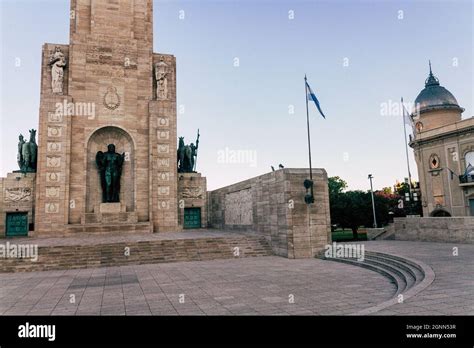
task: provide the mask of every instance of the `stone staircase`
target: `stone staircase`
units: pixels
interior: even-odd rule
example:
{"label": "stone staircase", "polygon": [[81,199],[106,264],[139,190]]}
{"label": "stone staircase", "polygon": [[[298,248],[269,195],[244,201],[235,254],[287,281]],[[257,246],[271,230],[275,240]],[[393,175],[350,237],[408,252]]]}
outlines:
{"label": "stone staircase", "polygon": [[234,234],[229,236],[219,237],[210,236],[190,238],[153,239],[148,237],[143,240],[135,240],[114,242],[102,241],[97,244],[91,243],[85,244],[43,245],[38,245],[38,260],[10,258],[0,259],[0,272],[12,272],[39,271],[86,268],[128,265],[208,260],[268,256],[273,254],[271,247],[263,236],[245,234],[241,235]]}
{"label": "stone staircase", "polygon": [[426,288],[434,281],[435,275],[431,267],[420,261],[390,254],[371,251],[365,251],[365,256],[363,262],[353,258],[323,258],[323,259],[345,263],[368,269],[377,272],[390,280],[395,285],[397,290],[390,299],[372,307],[352,314],[357,315],[369,315],[391,306],[405,301],[414,296]]}

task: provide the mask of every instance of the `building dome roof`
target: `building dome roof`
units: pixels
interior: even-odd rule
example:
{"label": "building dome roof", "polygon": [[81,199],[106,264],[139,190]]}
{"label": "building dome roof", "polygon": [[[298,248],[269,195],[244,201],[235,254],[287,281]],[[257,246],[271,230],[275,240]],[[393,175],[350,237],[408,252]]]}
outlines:
{"label": "building dome roof", "polygon": [[415,108],[414,113],[418,107],[420,113],[433,110],[442,109],[456,109],[462,112],[463,110],[459,105],[456,99],[450,91],[440,85],[438,78],[433,75],[430,63],[430,72],[428,77],[425,82],[425,88],[420,92],[415,101]]}

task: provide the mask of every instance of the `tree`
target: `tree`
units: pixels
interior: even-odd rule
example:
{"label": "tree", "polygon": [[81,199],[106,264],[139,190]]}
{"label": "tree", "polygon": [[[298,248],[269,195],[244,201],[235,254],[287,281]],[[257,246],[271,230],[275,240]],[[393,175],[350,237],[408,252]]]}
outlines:
{"label": "tree", "polygon": [[347,188],[347,183],[338,176],[328,178],[329,197],[330,205],[330,212],[332,223],[332,225],[340,224],[341,216],[341,210],[339,207],[341,203],[341,199],[343,191]]}
{"label": "tree", "polygon": [[366,226],[371,219],[370,216],[372,211],[371,206],[371,198],[369,193],[358,190],[356,191],[350,191],[346,192],[340,197],[342,200],[340,215],[341,220],[340,223],[343,228],[347,227],[352,230],[354,239],[359,238],[357,233],[360,226]]}
{"label": "tree", "polygon": [[343,180],[338,176],[333,176],[335,177],[329,177],[328,179],[329,193],[330,197],[332,196],[336,197],[337,195],[342,193],[347,187],[347,182]]}
{"label": "tree", "polygon": [[[332,224],[338,225],[344,229],[349,228],[352,230],[354,239],[358,238],[358,230],[360,226],[373,227],[373,215],[371,197],[370,192],[358,190],[354,191],[344,191],[347,187],[347,183],[339,177],[335,176],[328,179],[330,203],[330,211]],[[377,191],[374,196],[376,211],[376,217],[379,225],[386,225],[389,221],[390,216],[389,214],[391,207],[397,203],[399,196],[391,193],[389,189],[385,189],[382,191]]]}

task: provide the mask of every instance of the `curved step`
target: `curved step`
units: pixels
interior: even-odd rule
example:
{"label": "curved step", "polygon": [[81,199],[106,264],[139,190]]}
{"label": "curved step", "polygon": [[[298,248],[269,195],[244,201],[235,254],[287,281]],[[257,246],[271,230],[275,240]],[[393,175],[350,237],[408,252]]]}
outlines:
{"label": "curved step", "polygon": [[418,276],[417,277],[421,276],[422,278],[425,276],[423,266],[421,265],[424,265],[421,261],[413,260],[407,257],[403,257],[395,255],[371,251],[367,251],[366,256],[384,257],[384,258],[392,260],[403,264],[413,269],[416,274],[417,272]]}
{"label": "curved step", "polygon": [[372,251],[366,251],[364,261],[358,261],[354,259],[336,258],[323,258],[323,259],[342,262],[365,268],[379,273],[386,277],[397,286],[397,290],[392,298],[379,304],[354,313],[351,315],[365,315],[372,314],[399,303],[401,298],[403,302],[419,293],[429,286],[435,280],[435,275],[431,267],[423,262],[406,257],[390,254]]}
{"label": "curved step", "polygon": [[329,260],[353,265],[371,270],[376,272],[389,279],[391,283],[395,284],[397,291],[401,288],[405,288],[405,284],[403,279],[397,274],[385,268],[370,264],[365,263],[351,259],[343,258],[324,258],[325,260]]}
{"label": "curved step", "polygon": [[402,280],[401,285],[403,286],[398,287],[396,292],[394,296],[396,296],[401,293],[408,289],[415,284],[415,278],[411,276],[412,275],[398,267],[386,262],[383,260],[375,260],[366,258],[364,263],[369,264],[376,265],[385,269],[387,269],[398,275]]}
{"label": "curved step", "polygon": [[[404,279],[407,285],[406,288],[410,288],[417,283],[417,273],[412,269],[406,265],[394,260],[377,256],[378,257],[372,256],[366,256],[366,262],[371,263],[375,262],[376,263],[381,264],[387,267],[393,268],[397,272],[399,272]],[[406,290],[402,289],[401,291]]]}

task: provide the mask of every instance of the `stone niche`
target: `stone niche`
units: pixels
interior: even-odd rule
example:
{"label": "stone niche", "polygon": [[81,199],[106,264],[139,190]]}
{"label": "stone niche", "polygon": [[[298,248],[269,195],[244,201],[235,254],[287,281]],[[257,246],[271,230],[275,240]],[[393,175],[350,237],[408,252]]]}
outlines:
{"label": "stone niche", "polygon": [[183,228],[187,228],[184,224],[185,218],[185,209],[199,208],[201,213],[200,218],[201,224],[201,228],[207,228],[207,183],[206,178],[201,176],[201,173],[180,173],[178,177],[178,204],[179,210],[178,217],[179,225]]}
{"label": "stone niche", "polygon": [[[134,151],[135,147],[132,137],[123,129],[113,126],[107,126],[94,131],[87,142],[86,209],[83,223],[137,222],[137,218],[135,210],[135,194],[136,190],[135,183],[135,155]],[[122,170],[120,190],[120,203],[102,203],[102,188],[100,182],[100,177],[96,162],[96,155],[98,151],[106,152],[108,144],[114,144],[117,153],[125,153],[125,159]]]}

